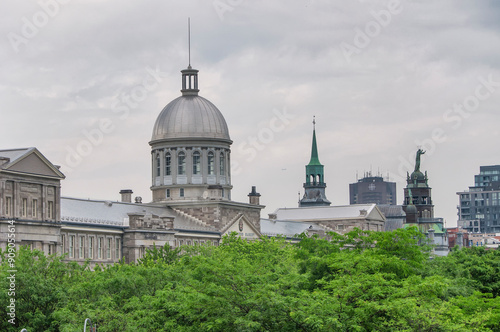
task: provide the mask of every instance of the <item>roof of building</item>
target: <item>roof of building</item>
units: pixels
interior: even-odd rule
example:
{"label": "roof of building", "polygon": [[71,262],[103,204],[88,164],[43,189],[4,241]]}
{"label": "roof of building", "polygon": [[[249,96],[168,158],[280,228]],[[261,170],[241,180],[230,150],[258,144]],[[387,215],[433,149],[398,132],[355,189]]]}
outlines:
{"label": "roof of building", "polygon": [[311,223],[295,221],[272,220],[268,219],[261,219],[260,222],[261,228],[261,232],[263,235],[274,236],[279,235],[283,235],[288,237],[292,237],[296,235],[300,234],[304,232],[312,227],[317,228],[318,227]]}
{"label": "roof of building", "polygon": [[[278,209],[274,212],[277,220],[290,220],[299,221],[322,220],[348,219],[353,218],[377,218],[382,220],[386,220],[384,216],[376,206],[376,204],[354,204],[356,205],[334,206],[302,207],[300,208],[282,208]],[[366,211],[364,216],[361,211]]]}
{"label": "roof of building", "polygon": [[144,204],[118,202],[99,200],[81,199],[75,198],[61,197],[61,222],[66,222],[86,224],[96,224],[123,227],[129,227],[129,213],[142,213],[155,215],[161,217],[174,217],[174,229],[206,231],[212,232],[216,229],[208,225],[203,225],[195,220],[182,215],[171,208]]}
{"label": "roof of building", "polygon": [[[222,114],[215,105],[206,99],[198,95],[197,84],[198,86],[197,70],[189,68],[183,71],[183,95],[175,99],[166,105],[159,115],[154,125],[151,142],[169,139],[211,139],[224,140],[231,143],[228,127],[226,122]],[[186,80],[191,80],[191,76],[194,76],[194,87],[190,86],[186,86]]]}
{"label": "roof of building", "polygon": [[48,177],[58,179],[65,179],[64,173],[60,172],[59,167],[53,164],[39,151],[34,147],[29,148],[24,148],[0,150],[0,170],[17,173],[28,174],[36,176]]}

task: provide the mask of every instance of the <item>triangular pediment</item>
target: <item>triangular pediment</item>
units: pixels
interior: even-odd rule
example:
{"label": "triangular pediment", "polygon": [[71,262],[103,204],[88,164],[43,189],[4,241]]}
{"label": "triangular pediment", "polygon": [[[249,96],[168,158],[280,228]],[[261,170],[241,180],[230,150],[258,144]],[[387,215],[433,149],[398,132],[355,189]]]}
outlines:
{"label": "triangular pediment", "polygon": [[3,171],[26,174],[38,176],[63,179],[65,178],[64,174],[35,148],[29,148],[25,153],[14,160],[11,160],[9,164],[5,165],[2,168]]}
{"label": "triangular pediment", "polygon": [[259,230],[250,222],[247,219],[244,215],[239,216],[241,217],[235,219],[231,224],[226,227],[226,229],[222,235],[231,234],[229,233],[236,232],[241,237],[247,239],[259,239],[261,236],[260,230]]}

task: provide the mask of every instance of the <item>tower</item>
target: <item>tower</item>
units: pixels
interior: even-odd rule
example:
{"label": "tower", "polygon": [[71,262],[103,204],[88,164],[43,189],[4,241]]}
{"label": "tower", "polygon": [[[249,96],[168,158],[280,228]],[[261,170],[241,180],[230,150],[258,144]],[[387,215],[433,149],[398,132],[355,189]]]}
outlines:
{"label": "tower", "polygon": [[324,206],[328,206],[332,203],[326,198],[325,190],[326,184],[324,181],[324,167],[319,161],[316,138],[315,127],[315,118],[313,121],[313,136],[310,162],[306,167],[306,181],[303,185],[304,189],[304,196],[299,202],[299,207]]}
{"label": "tower", "polygon": [[426,152],[418,148],[416,156],[415,168],[411,175],[407,175],[407,185],[404,191],[404,200],[403,209],[408,216],[408,206],[415,206],[417,213],[416,218],[430,219],[434,218],[434,205],[432,204],[431,189],[428,184],[427,172],[423,173],[420,170],[420,157]]}

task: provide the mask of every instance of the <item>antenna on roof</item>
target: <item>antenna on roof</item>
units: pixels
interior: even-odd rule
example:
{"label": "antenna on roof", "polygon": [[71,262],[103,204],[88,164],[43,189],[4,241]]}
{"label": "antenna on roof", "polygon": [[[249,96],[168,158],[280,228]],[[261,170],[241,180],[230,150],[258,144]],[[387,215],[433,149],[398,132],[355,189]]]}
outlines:
{"label": "antenna on roof", "polygon": [[188,59],[189,65],[188,63],[188,68],[191,69],[190,56],[190,17],[188,17]]}

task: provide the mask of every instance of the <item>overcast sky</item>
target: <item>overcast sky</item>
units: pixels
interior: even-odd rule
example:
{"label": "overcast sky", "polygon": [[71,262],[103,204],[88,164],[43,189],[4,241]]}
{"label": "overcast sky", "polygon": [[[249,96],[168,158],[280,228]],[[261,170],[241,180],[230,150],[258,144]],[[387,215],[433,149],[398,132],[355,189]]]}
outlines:
{"label": "overcast sky", "polygon": [[151,200],[150,138],[155,119],[166,104],[180,95],[182,69],[188,66],[187,18],[191,17],[191,65],[199,71],[200,95],[212,101],[226,117],[232,141],[233,200],[247,202],[251,186],[255,184],[265,207],[262,217],[281,207],[296,207],[305,177],[305,165],[309,162],[312,136],[312,120],[315,115],[320,162],[324,163],[327,198],[335,205],[349,204],[349,186],[366,171],[379,172],[397,182],[398,204],[402,203],[406,172],[413,170],[416,150],[420,146],[426,151],[420,168],[427,171],[435,205],[435,216],[445,218],[447,226],[455,225],[458,200],[456,193],[471,186],[480,166],[500,164],[500,3],[496,1],[449,0],[445,1],[220,0],[160,1],[43,0],[35,1],[4,0],[0,4],[0,124],[0,149],[35,146],[67,175],[62,185],[63,196],[118,200],[120,189],[131,189],[147,203]]}

